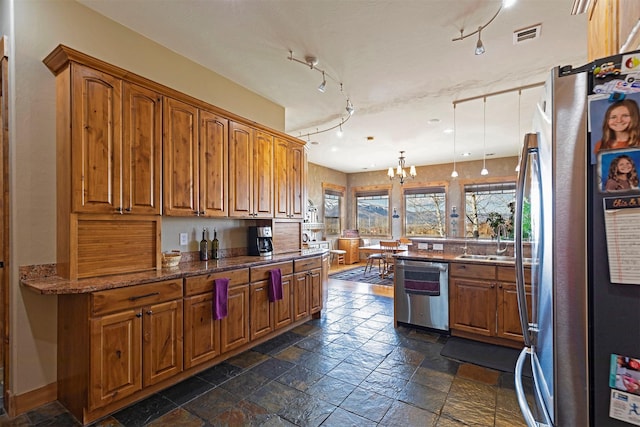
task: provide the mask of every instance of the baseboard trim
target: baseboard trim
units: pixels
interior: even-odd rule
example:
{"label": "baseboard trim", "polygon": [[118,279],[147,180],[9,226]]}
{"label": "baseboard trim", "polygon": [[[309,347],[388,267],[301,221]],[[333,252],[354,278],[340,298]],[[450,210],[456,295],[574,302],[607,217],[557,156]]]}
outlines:
{"label": "baseboard trim", "polygon": [[14,395],[10,390],[7,394],[8,400],[5,405],[8,415],[13,418],[24,413],[43,405],[57,400],[57,383],[52,383],[42,387],[19,395]]}

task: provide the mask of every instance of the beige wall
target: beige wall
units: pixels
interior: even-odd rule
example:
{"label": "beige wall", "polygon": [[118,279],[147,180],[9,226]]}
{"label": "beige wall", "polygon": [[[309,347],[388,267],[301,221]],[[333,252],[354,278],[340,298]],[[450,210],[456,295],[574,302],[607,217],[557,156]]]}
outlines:
{"label": "beige wall", "polygon": [[[463,214],[464,201],[463,189],[464,183],[502,180],[507,179],[515,180],[516,176],[515,168],[518,158],[514,157],[495,159],[487,159],[486,165],[490,173],[487,177],[481,177],[482,161],[464,162],[458,162],[456,168],[459,174],[458,178],[454,179],[450,176],[453,168],[453,164],[447,164],[417,167],[417,178],[405,180],[405,185],[411,185],[435,183],[446,183],[448,187],[448,202],[447,211],[450,212],[452,206],[457,206],[459,214]],[[316,165],[310,163],[309,168],[308,191],[309,197],[316,206],[322,206],[322,184],[326,183],[344,186],[346,190],[345,197],[345,216],[342,220],[343,229],[355,228],[355,212],[352,202],[352,188],[357,187],[384,185],[390,184],[385,170],[346,174]],[[395,180],[391,182],[391,209],[397,208],[401,218],[392,220],[392,237],[399,238],[404,234],[402,227],[402,191],[399,181]],[[323,210],[319,208],[319,216],[323,218]]]}
{"label": "beige wall", "polygon": [[[56,223],[55,200],[55,79],[41,61],[59,44],[64,44],[95,57],[280,131],[284,131],[284,112],[283,108],[109,20],[72,0],[2,0],[0,12],[2,27],[8,34],[11,47],[10,67],[11,79],[10,121],[11,261],[10,306],[11,313],[10,376],[10,394],[21,394],[56,381],[56,297],[42,296],[24,289],[19,285],[18,266],[53,263],[56,259],[55,248]],[[223,244],[238,245],[244,242],[238,231],[243,223],[231,220],[207,223],[190,220],[170,219],[163,230],[163,248],[177,248],[177,233],[201,230],[202,226],[219,227]],[[14,26],[8,24],[13,17]]]}

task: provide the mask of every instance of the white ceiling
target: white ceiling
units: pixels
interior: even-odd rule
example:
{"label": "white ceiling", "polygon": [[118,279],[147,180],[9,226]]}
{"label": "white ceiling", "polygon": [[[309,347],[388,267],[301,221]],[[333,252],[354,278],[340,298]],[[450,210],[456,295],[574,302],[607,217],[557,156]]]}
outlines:
{"label": "white ceiling", "polygon": [[[309,141],[309,161],[347,173],[384,169],[396,165],[400,150],[406,151],[407,163],[419,165],[450,163],[454,155],[454,136],[444,130],[454,128],[454,101],[479,96],[477,100],[459,103],[455,109],[456,161],[482,159],[485,145],[488,158],[517,155],[523,132],[530,130],[530,117],[542,88],[511,92],[486,98],[486,110],[481,96],[544,81],[552,67],[560,65],[582,65],[587,59],[587,21],[585,15],[570,15],[573,0],[521,0],[501,13],[480,33],[487,53],[474,56],[477,35],[453,42],[463,28],[466,35],[487,23],[501,6],[498,0],[80,0],[83,4],[180,54],[285,107],[287,133]],[[322,73],[288,59],[290,50],[298,60],[310,55],[318,58],[318,67],[343,84],[344,92],[328,77],[325,94],[316,90],[322,79]],[[535,24],[542,24],[540,37],[517,45],[513,44],[513,32]],[[343,126],[344,136],[337,137],[335,131],[306,135],[338,124],[346,115],[346,94],[357,110]],[[462,152],[471,152],[470,157],[461,157]]]}

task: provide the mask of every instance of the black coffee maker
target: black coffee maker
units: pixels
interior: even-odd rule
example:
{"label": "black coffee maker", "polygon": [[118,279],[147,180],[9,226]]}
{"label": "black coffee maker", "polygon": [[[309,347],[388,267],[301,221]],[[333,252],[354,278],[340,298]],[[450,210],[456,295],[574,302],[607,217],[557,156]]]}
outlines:
{"label": "black coffee maker", "polygon": [[271,256],[273,251],[272,230],[270,226],[250,226],[248,230],[248,255]]}

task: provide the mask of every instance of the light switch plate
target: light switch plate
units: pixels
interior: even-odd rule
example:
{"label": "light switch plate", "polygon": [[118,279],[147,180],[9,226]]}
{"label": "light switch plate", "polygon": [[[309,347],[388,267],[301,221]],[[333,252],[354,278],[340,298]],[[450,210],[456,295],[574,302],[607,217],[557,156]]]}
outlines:
{"label": "light switch plate", "polygon": [[179,241],[181,246],[184,246],[188,244],[188,234],[186,233],[180,233],[179,236]]}
{"label": "light switch plate", "polygon": [[443,249],[443,244],[439,243],[434,243],[433,246],[433,250],[440,251],[444,250]]}
{"label": "light switch plate", "polygon": [[419,244],[418,242],[418,249],[428,250],[429,248],[429,244],[424,242],[420,242]]}

